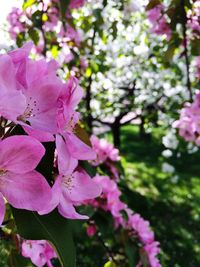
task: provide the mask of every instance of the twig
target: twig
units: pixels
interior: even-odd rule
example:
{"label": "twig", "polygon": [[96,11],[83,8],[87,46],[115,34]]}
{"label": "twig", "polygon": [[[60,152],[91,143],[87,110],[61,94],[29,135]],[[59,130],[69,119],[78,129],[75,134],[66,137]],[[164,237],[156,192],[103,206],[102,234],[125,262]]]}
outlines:
{"label": "twig", "polygon": [[187,88],[189,93],[189,97],[191,102],[193,101],[192,89],[191,88],[190,71],[190,65],[188,53],[187,40],[187,26],[186,28],[187,20],[187,16],[184,5],[185,5],[185,0],[182,0],[181,3],[181,5],[183,9],[183,24],[182,22],[183,30],[183,38],[184,54],[186,66],[187,76]]}

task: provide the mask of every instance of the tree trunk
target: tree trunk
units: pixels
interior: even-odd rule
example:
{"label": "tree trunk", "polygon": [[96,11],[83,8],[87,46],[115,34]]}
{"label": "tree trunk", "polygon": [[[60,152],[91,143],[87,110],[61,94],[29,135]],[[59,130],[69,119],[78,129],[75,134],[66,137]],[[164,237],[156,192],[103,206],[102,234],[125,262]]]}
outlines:
{"label": "tree trunk", "polygon": [[139,132],[141,138],[145,137],[145,135],[146,135],[144,126],[145,124],[145,118],[142,114],[140,118],[141,120]]}
{"label": "tree trunk", "polygon": [[115,123],[112,125],[112,129],[113,141],[114,145],[116,148],[120,148],[121,141],[120,138],[120,123]]}

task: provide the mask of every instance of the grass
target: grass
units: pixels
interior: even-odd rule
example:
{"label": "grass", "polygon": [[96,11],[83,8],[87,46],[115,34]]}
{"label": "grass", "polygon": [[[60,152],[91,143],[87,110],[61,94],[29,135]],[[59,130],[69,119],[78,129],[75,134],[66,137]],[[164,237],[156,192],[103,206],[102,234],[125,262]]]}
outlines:
{"label": "grass", "polygon": [[[161,259],[163,266],[172,267],[195,267],[200,266],[200,150],[192,154],[188,154],[184,146],[184,141],[177,152],[182,152],[179,158],[174,155],[170,160],[166,160],[161,154],[164,148],[161,141],[161,131],[158,129],[153,131],[151,138],[145,139],[140,138],[136,127],[132,126],[127,126],[122,129],[121,135],[122,141],[121,152],[125,159],[123,163],[125,170],[129,188],[125,193],[126,200],[131,208],[142,215],[145,218],[149,220],[156,234],[156,239],[160,241],[162,250]],[[161,166],[166,161],[174,166],[176,171],[172,174],[163,172]]]}

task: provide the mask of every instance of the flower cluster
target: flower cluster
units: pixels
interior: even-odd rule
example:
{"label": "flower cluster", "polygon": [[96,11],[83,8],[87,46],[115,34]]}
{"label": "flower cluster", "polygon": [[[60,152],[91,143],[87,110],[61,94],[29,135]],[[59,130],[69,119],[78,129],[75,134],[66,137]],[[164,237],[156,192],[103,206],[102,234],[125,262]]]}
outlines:
{"label": "flower cluster", "polygon": [[120,160],[119,154],[119,150],[113,146],[114,145],[108,142],[108,141],[104,139],[100,139],[97,137],[93,135],[90,139],[92,146],[97,156],[95,160],[91,162],[93,166],[97,166],[102,164],[106,165],[105,166],[108,170],[109,171],[112,178],[118,180],[119,178],[118,170],[117,169],[115,165],[116,162]]}
{"label": "flower cluster", "polygon": [[200,57],[199,55],[196,59],[196,76],[199,80],[200,78]]}
{"label": "flower cluster", "polygon": [[170,39],[171,35],[171,30],[169,25],[166,19],[164,12],[164,8],[165,8],[163,4],[158,4],[160,5],[156,5],[154,8],[150,9],[147,13],[147,16],[152,25],[151,30],[154,33],[158,35],[166,35],[167,39]]}
{"label": "flower cluster", "polygon": [[[124,229],[130,231],[133,235],[137,237],[143,248],[143,251],[147,257],[149,263],[151,267],[159,267],[161,266],[157,257],[157,256],[160,251],[159,247],[159,243],[155,241],[154,237],[154,233],[152,231],[149,226],[149,222],[144,220],[139,214],[135,214],[128,208],[126,204],[121,201],[120,198],[121,193],[115,181],[110,179],[108,176],[104,176],[96,175],[93,180],[98,184],[102,186],[102,192],[101,196],[97,199],[89,201],[89,204],[96,208],[98,208],[110,213],[114,220],[116,228],[120,226]],[[89,236],[94,236],[96,229],[94,225],[92,225],[87,228],[87,232]],[[126,213],[128,219],[124,219],[123,213]],[[141,262],[136,266],[142,266]]]}
{"label": "flower cluster", "polygon": [[193,8],[188,10],[187,15],[187,22],[188,26],[192,31],[193,36],[199,37],[200,35],[200,1],[198,0],[196,1],[192,1],[194,2],[193,4]]}
{"label": "flower cluster", "polygon": [[47,241],[43,240],[23,240],[22,243],[22,255],[27,258],[30,258],[33,264],[37,266],[38,267],[42,267],[47,265],[47,267],[53,267],[52,262],[51,264],[51,259],[56,258],[57,258],[57,256],[54,250]]}
{"label": "flower cluster", "polygon": [[[74,77],[69,78],[68,83],[63,83],[56,74],[57,66],[55,61],[46,62],[45,60],[34,61],[29,58],[29,52],[33,44],[29,43],[21,48],[0,57],[0,112],[2,125],[1,128],[2,138],[0,144],[0,223],[2,223],[5,210],[3,195],[11,205],[16,208],[31,210],[36,211],[40,214],[47,214],[57,207],[61,215],[67,218],[78,219],[86,219],[88,216],[81,215],[76,212],[75,206],[79,205],[85,201],[97,197],[101,192],[101,188],[88,175],[79,165],[79,160],[95,160],[96,155],[92,148],[79,139],[76,134],[76,128],[78,124],[80,115],[75,109],[82,97],[83,93],[77,81]],[[52,189],[49,185],[44,177],[35,169],[46,152],[41,142],[55,142],[56,149],[55,153],[56,161],[55,171],[52,174]],[[29,136],[21,135],[7,137],[10,132],[13,136],[13,126],[19,125]]]}
{"label": "flower cluster", "polygon": [[[36,45],[35,48],[35,53],[40,55],[40,56],[44,55],[49,58],[56,58],[61,65],[66,64],[73,60],[77,57],[77,49],[80,45],[81,41],[81,36],[80,31],[76,29],[74,25],[72,13],[73,9],[77,9],[83,6],[86,0],[71,0],[67,9],[65,16],[65,20],[60,18],[60,6],[58,0],[45,0],[36,2],[32,5],[24,9],[14,8],[12,9],[7,18],[10,26],[9,31],[11,38],[15,40],[18,44],[27,41],[30,37]],[[82,64],[83,58],[81,57],[79,61],[79,67],[82,69],[86,68]],[[77,69],[73,66],[75,68],[74,71]]]}
{"label": "flower cluster", "polygon": [[200,93],[198,93],[194,102],[192,103],[186,103],[184,108],[181,111],[180,117],[179,120],[178,120],[173,123],[173,127],[174,127],[179,129],[179,135],[185,139],[186,141],[190,141],[195,142],[197,146],[200,146]]}

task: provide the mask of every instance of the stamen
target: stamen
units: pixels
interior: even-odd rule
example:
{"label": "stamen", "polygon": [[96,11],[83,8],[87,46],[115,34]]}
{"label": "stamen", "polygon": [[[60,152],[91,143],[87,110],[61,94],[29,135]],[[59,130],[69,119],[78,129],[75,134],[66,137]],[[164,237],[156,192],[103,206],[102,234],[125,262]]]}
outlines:
{"label": "stamen", "polygon": [[67,176],[63,176],[62,179],[62,184],[68,189],[69,193],[71,193],[73,188],[74,188],[73,181],[74,177],[72,173],[71,175]]}

